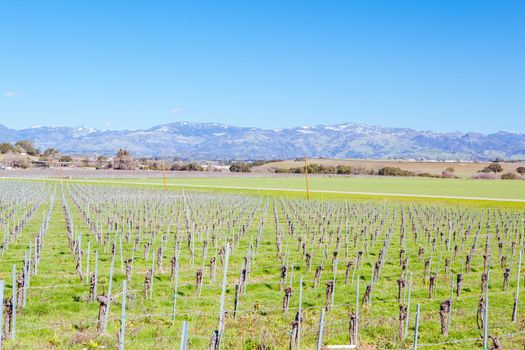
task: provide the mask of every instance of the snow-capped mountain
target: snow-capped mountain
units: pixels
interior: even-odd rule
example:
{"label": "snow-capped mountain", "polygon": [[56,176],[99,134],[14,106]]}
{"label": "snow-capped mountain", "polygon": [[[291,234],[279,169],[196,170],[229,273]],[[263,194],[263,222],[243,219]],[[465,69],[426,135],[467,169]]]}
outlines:
{"label": "snow-capped mountain", "polygon": [[13,142],[26,139],[33,141],[35,145],[41,149],[53,147],[64,153],[81,154],[113,154],[120,148],[127,148],[134,156],[161,156],[194,159],[222,160],[285,159],[300,157],[306,154],[310,157],[421,159],[468,160],[487,160],[499,157],[506,159],[525,159],[525,134],[500,131],[492,134],[468,133],[453,132],[449,133],[441,133],[429,131],[418,131],[406,128],[390,128],[352,123],[330,125],[304,126],[286,129],[265,129],[233,126],[214,123],[178,122],[156,126],[146,130],[98,130],[90,128],[50,127],[35,127],[17,130],[8,128],[0,124],[0,142]]}

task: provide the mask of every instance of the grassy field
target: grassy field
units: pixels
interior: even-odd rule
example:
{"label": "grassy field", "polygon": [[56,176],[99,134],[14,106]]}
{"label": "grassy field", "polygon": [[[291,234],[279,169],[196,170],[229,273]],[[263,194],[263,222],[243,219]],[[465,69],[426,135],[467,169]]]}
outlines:
{"label": "grassy field", "polygon": [[[461,197],[486,198],[525,200],[525,181],[515,180],[504,181],[492,180],[446,179],[391,177],[309,177],[309,187],[311,191],[325,192],[328,197],[330,192],[363,192],[369,194],[402,194],[406,195],[453,196]],[[247,177],[243,178],[227,177],[219,177],[215,178],[193,178],[167,179],[169,185],[213,187],[219,188],[224,187],[243,187],[249,189],[261,190],[265,189],[274,190],[305,190],[305,178],[295,177],[284,178],[280,177]],[[112,183],[149,183],[162,185],[163,179],[92,179],[91,181],[98,181]]]}
{"label": "grassy field", "polygon": [[[441,175],[442,172],[449,167],[455,168],[455,175],[461,177],[470,177],[491,163],[485,162],[474,163],[460,162],[428,162],[377,160],[349,159],[319,159],[311,158],[308,163],[314,163],[326,166],[331,166],[344,165],[352,167],[358,167],[367,169],[371,169],[376,171],[383,167],[397,167],[418,173],[423,173],[425,172],[436,175]],[[253,170],[258,171],[269,171],[273,169],[288,169],[304,166],[304,161],[285,160],[283,161],[267,163]],[[525,166],[524,162],[516,163],[510,163],[502,162],[503,172],[515,172],[516,168],[521,166]]]}
{"label": "grassy field", "polygon": [[[483,217],[480,210],[411,203],[404,208],[397,204],[374,201],[356,201],[350,211],[344,202],[325,200],[306,201],[290,197],[281,202],[276,198],[202,191],[186,193],[184,202],[180,192],[174,188],[164,195],[159,187],[73,184],[65,181],[63,203],[59,185],[39,183],[49,187],[49,198],[57,185],[55,201],[37,275],[33,276],[27,295],[27,307],[19,311],[17,318],[17,339],[5,342],[5,349],[47,348],[52,349],[116,348],[121,306],[119,295],[112,304],[107,333],[100,335],[96,330],[98,303],[86,303],[89,286],[80,282],[75,270],[75,256],[70,252],[63,204],[69,208],[75,235],[82,234],[83,264],[87,264],[87,243],[91,245],[90,271],[94,270],[94,249],[99,251],[99,294],[108,288],[111,253],[110,243],[118,239],[120,230],[108,229],[105,221],[119,223],[123,215],[137,222],[132,216],[143,208],[152,222],[160,224],[151,232],[149,223],[141,222],[144,236],[154,232],[150,255],[144,259],[142,244],[134,254],[134,238],[141,234],[133,227],[130,240],[123,239],[122,259],[136,256],[128,295],[126,349],[177,348],[183,320],[189,320],[190,348],[207,349],[212,330],[216,329],[219,316],[220,282],[223,271],[217,263],[217,279],[214,283],[208,276],[208,261],[203,258],[208,224],[217,221],[219,238],[227,232],[224,219],[238,216],[245,204],[247,210],[233,227],[232,234],[248,219],[251,208],[255,210],[245,234],[237,240],[229,265],[226,298],[227,315],[223,349],[288,348],[290,326],[298,304],[299,277],[304,277],[303,306],[306,310],[302,326],[302,349],[312,349],[316,343],[320,311],[325,299],[325,284],[332,280],[332,252],[337,246],[335,238],[329,239],[328,234],[347,222],[351,238],[373,214],[385,219],[385,227],[378,221],[370,222],[371,234],[378,228],[377,236],[358,236],[357,247],[345,248],[344,239],[340,251],[334,307],[326,313],[324,344],[348,344],[348,313],[354,309],[357,276],[361,276],[360,296],[371,279],[373,267],[388,235],[387,228],[392,221],[392,234],[385,263],[369,304],[361,305],[360,341],[364,349],[409,348],[413,341],[415,304],[421,303],[420,344],[437,344],[434,348],[462,349],[466,346],[480,347],[476,318],[480,274],[483,270],[482,251],[487,233],[484,222],[470,272],[464,277],[462,297],[455,299],[449,337],[439,335],[439,302],[449,298],[451,279],[458,273],[465,273],[464,259],[475,240],[474,232],[460,239],[469,223],[476,225]],[[512,272],[508,291],[502,291],[503,268],[499,266],[498,242],[494,233],[490,239],[494,260],[494,272],[491,276],[490,298],[491,302],[490,334],[500,336],[505,348],[516,348],[525,341],[525,308],[521,306],[517,323],[510,322],[519,248],[511,254],[509,245],[524,235],[518,216],[523,212],[494,211],[490,226],[492,231],[506,223],[511,229],[505,232],[504,252]],[[410,258],[410,272],[414,274],[408,336],[404,341],[397,340],[397,280],[400,275],[399,263],[401,210],[412,215],[421,215],[417,224],[444,226],[445,217],[453,221],[458,233],[459,257],[452,262],[450,276],[444,272],[444,259],[451,253],[440,243],[434,253],[431,239],[415,239],[409,224],[407,230],[406,256]],[[189,233],[182,219],[179,237],[184,243],[179,256],[180,270],[176,321],[172,325],[173,283],[170,279],[169,261],[173,254],[176,222],[168,231],[167,213],[180,209],[197,228],[195,236],[195,265],[185,243]],[[5,280],[7,296],[10,292],[12,263],[22,267],[24,254],[40,228],[41,218],[50,206],[46,200],[0,260],[0,279]],[[258,225],[264,218],[259,245],[252,267],[245,296],[240,297],[237,320],[232,314],[236,282],[247,254],[258,234]],[[314,255],[311,269],[307,269],[296,239],[309,237],[301,220],[314,224],[318,220],[326,224],[325,241],[308,245]],[[289,270],[285,283],[293,288],[289,312],[282,312],[283,292],[278,286],[281,264],[276,257],[276,224],[281,227],[277,236]],[[155,273],[153,300],[144,299],[142,292],[144,277],[159,246],[163,246],[164,271]],[[198,184],[245,185],[276,186],[266,179],[190,179],[181,183]],[[436,297],[428,298],[428,279],[423,279],[425,259],[430,261],[431,271],[438,270]],[[366,248],[368,252],[349,283],[345,284],[345,264]],[[125,276],[118,243],[112,293],[119,293]],[[100,219],[102,233],[109,236],[107,245],[99,243],[83,217],[87,212],[92,221]],[[201,295],[195,293],[195,272],[200,267],[204,268],[204,286]],[[313,288],[315,267],[325,264],[319,287]],[[218,257],[218,249],[225,243],[222,239],[208,255]],[[279,186],[300,185],[295,179],[285,179]],[[290,234],[287,220],[295,221],[297,234]],[[338,179],[322,179],[336,188]],[[435,221],[423,219],[423,213],[435,215]],[[422,256],[418,256],[419,247],[426,249]],[[169,233],[167,240],[163,245],[162,235]],[[427,231],[435,237],[439,237],[436,232]],[[323,254],[325,244],[328,257]],[[525,296],[523,287],[520,296]]]}
{"label": "grassy field", "polygon": [[[519,180],[482,180],[460,179],[445,179],[410,177],[327,177],[309,177],[310,198],[314,199],[335,200],[379,200],[393,202],[423,202],[447,205],[493,208],[525,209],[525,181]],[[303,177],[206,177],[202,178],[189,176],[182,178],[167,178],[167,185],[170,190],[185,187],[189,189],[222,192],[231,192],[302,198],[306,198],[305,181]],[[163,180],[159,178],[77,178],[73,179],[64,179],[64,183],[87,183],[113,185],[125,185],[137,188],[148,187],[157,188],[163,186]],[[46,179],[40,181],[47,181],[59,183],[59,179]]]}

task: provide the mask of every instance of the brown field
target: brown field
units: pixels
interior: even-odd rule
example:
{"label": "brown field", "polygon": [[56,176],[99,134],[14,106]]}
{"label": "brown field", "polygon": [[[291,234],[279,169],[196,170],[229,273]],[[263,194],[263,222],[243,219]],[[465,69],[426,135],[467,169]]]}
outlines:
{"label": "brown field", "polygon": [[[345,165],[353,167],[359,167],[376,170],[386,166],[397,167],[418,173],[429,173],[439,175],[448,167],[454,167],[456,176],[463,177],[471,177],[486,166],[490,164],[489,162],[432,162],[410,161],[380,160],[344,159],[323,159],[310,158],[307,162],[330,166]],[[286,161],[274,162],[266,164],[259,167],[255,167],[253,171],[269,172],[278,168],[284,169],[304,166],[304,161],[284,160]],[[525,166],[524,162],[506,162],[501,164],[505,172],[515,172],[516,168],[520,166]]]}

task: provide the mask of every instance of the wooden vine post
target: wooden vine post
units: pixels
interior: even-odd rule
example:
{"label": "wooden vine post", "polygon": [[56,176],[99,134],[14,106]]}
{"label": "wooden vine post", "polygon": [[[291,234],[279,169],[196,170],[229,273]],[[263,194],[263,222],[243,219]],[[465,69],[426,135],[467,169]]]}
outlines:
{"label": "wooden vine post", "polygon": [[484,350],[488,350],[488,341],[489,335],[488,337],[489,309],[489,302],[488,295],[490,275],[492,258],[490,258],[487,271],[487,286],[485,292],[485,308],[484,313],[483,332],[483,336]]}
{"label": "wooden vine post", "polygon": [[518,267],[516,284],[516,288],[512,317],[512,322],[516,322],[517,318],[517,314],[519,298],[519,294],[520,280],[520,276],[522,260],[522,256],[523,250],[520,249],[519,259],[518,263]]}
{"label": "wooden vine post", "polygon": [[175,261],[174,260],[175,266],[174,278],[175,280],[174,284],[173,297],[172,320],[172,324],[174,325],[176,316],[177,295],[178,291],[178,283],[179,267],[179,263],[178,258],[174,257]]}
{"label": "wooden vine post", "polygon": [[17,305],[17,289],[16,268],[16,264],[13,265],[12,280],[12,300],[11,298],[12,306],[11,327],[11,339],[14,340],[16,339],[16,327]]}
{"label": "wooden vine post", "polygon": [[94,295],[97,296],[98,282],[98,250],[96,250],[95,253],[95,264],[94,281]]}
{"label": "wooden vine post", "polygon": [[[108,288],[107,303],[105,315],[104,320],[104,333],[107,332],[107,328],[108,318],[110,310],[111,299],[112,285],[114,266],[114,254],[112,253],[111,263],[110,268],[109,285]],[[115,249],[114,250],[115,245],[113,245],[113,253]]]}

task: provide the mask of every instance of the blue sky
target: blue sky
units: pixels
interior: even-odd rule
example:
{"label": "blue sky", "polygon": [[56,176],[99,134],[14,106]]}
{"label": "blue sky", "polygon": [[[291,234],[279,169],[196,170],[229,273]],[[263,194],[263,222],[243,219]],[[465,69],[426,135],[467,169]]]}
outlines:
{"label": "blue sky", "polygon": [[388,0],[384,1],[195,1],[22,1],[6,0],[0,3],[0,124],[16,128],[44,125],[83,126],[112,129],[149,127],[179,120],[220,122],[237,125],[270,128],[351,122],[447,131],[455,130],[489,132],[500,130],[525,132],[525,1]]}

